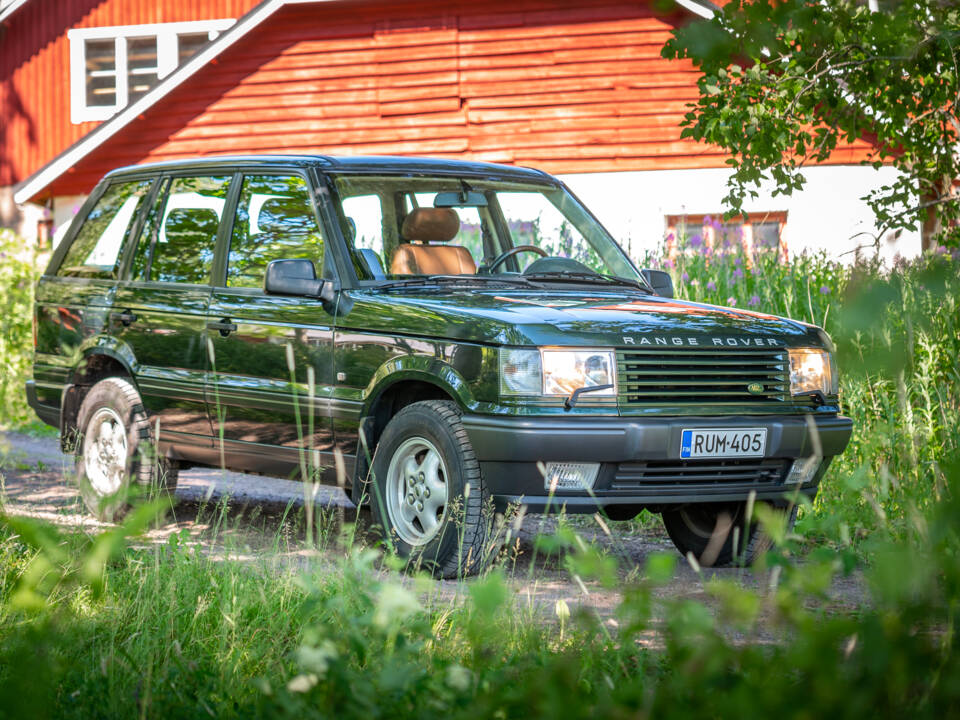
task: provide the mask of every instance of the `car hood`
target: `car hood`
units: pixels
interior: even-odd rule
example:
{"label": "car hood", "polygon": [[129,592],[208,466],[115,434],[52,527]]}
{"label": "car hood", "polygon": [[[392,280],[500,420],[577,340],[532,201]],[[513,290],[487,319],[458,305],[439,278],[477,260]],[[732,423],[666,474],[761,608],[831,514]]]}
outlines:
{"label": "car hood", "polygon": [[659,345],[696,346],[734,345],[749,346],[820,344],[830,342],[820,330],[804,323],[762,313],[653,296],[630,290],[602,290],[580,287],[573,289],[533,291],[525,289],[434,291],[405,289],[391,292],[379,290],[352,291],[340,307],[338,327],[426,337],[458,339],[508,345],[633,346]]}

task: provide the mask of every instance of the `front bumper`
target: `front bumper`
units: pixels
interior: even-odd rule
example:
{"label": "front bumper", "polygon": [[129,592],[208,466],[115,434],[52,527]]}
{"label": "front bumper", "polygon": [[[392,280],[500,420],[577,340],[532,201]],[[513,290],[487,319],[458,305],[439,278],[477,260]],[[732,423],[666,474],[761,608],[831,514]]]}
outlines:
{"label": "front bumper", "polygon": [[[607,505],[633,505],[652,508],[685,503],[743,501],[753,492],[760,499],[778,501],[797,491],[813,497],[831,458],[843,452],[852,433],[852,420],[843,416],[810,414],[806,416],[759,416],[623,418],[514,417],[465,415],[462,420],[484,473],[484,481],[499,507],[522,502],[533,512],[564,505],[568,512],[592,512]],[[685,460],[680,458],[681,433],[684,428],[764,427],[768,431],[765,457],[740,460]],[[600,471],[592,491],[558,491],[552,499],[545,493],[543,476],[536,463],[558,461],[601,463]],[[793,460],[819,455],[824,459],[813,479],[801,486],[784,484]]]}

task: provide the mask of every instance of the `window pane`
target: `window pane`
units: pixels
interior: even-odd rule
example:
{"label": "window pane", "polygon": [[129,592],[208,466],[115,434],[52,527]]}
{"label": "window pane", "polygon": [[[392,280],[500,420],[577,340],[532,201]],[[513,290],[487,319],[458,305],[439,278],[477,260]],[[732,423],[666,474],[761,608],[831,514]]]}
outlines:
{"label": "window pane", "polygon": [[159,82],[157,52],[157,37],[145,37],[143,38],[130,38],[126,39],[128,75],[128,97],[131,102],[143,95]]}
{"label": "window pane", "polygon": [[148,278],[155,281],[204,284],[209,282],[218,226],[223,212],[230,176],[177,178],[172,180],[164,210],[162,223],[154,243]]}
{"label": "window pane", "polygon": [[111,278],[115,277],[122,247],[140,207],[153,181],[145,180],[135,182],[115,184],[110,186],[91,211],[61,264],[57,275]]}
{"label": "window pane", "polygon": [[85,58],[86,92],[86,102],[88,106],[97,107],[113,107],[116,103],[116,51],[115,40],[111,39],[87,40],[84,45]]}
{"label": "window pane", "polygon": [[[498,198],[515,246],[532,245],[541,248],[550,256],[573,259],[596,271],[606,272],[606,264],[597,252],[562,212],[541,193],[521,192],[499,193]],[[528,253],[518,257],[522,267],[537,259],[537,255]]]}
{"label": "window pane", "polygon": [[200,50],[203,46],[209,42],[209,36],[207,32],[197,33],[182,34],[178,36],[178,65],[182,65],[187,60]]}
{"label": "window pane", "polygon": [[128,279],[137,281],[147,280],[146,275],[150,253],[160,226],[160,220],[163,216],[164,207],[167,194],[169,179],[162,179],[160,188],[153,204],[146,216],[134,255]]}
{"label": "window pane", "polygon": [[384,268],[388,266],[383,237],[383,219],[381,199],[377,194],[368,194],[344,198],[342,202],[342,208],[347,224],[344,233],[357,251],[361,265],[356,268],[359,278],[379,278],[385,274]]}
{"label": "window pane", "polygon": [[316,219],[305,180],[298,176],[251,176],[244,179],[234,224],[228,263],[227,285],[234,287],[262,288],[266,265],[272,260],[304,258],[312,260],[320,273],[323,257],[323,241]]}

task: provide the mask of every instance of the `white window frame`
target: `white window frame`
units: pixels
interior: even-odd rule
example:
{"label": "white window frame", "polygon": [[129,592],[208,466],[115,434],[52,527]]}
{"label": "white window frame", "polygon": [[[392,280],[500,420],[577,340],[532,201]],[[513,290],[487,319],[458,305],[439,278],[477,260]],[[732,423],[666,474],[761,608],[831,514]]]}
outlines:
{"label": "white window frame", "polygon": [[[127,41],[131,38],[155,37],[157,42],[157,66],[158,78],[161,82],[177,68],[179,61],[179,35],[207,32],[209,40],[213,40],[235,23],[235,19],[217,19],[213,20],[72,29],[67,32],[70,46],[71,121],[75,124],[86,122],[107,120],[127,105],[129,101],[127,62]],[[111,106],[88,106],[86,102],[86,41],[91,40],[111,40],[115,40],[115,62],[116,88],[115,104]]]}

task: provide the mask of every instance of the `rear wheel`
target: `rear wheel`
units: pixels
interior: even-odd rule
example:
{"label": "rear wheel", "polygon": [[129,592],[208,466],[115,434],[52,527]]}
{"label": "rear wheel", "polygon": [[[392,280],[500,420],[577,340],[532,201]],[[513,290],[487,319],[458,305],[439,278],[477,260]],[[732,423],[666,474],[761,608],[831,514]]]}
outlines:
{"label": "rear wheel", "polygon": [[[754,519],[747,523],[745,502],[735,503],[712,503],[692,504],[672,510],[664,510],[662,514],[664,525],[671,539],[682,555],[692,554],[702,566],[727,566],[735,563],[752,564],[773,546],[771,540]],[[793,505],[787,518],[788,531],[796,522],[797,507]]]}
{"label": "rear wheel", "polygon": [[81,495],[90,512],[100,520],[109,521],[118,520],[129,511],[134,488],[146,495],[160,493],[172,495],[177,484],[177,465],[156,455],[153,433],[139,394],[129,381],[119,378],[106,378],[93,385],[82,402],[77,419],[80,437],[76,445],[76,478]]}
{"label": "rear wheel", "polygon": [[459,409],[453,402],[432,400],[412,404],[402,409],[388,424],[377,446],[372,465],[372,479],[369,492],[374,522],[380,524],[400,556],[421,562],[435,575],[446,578],[479,572],[489,561],[495,549],[486,547],[489,532],[485,506],[488,496],[481,476],[480,467],[461,422]]}

